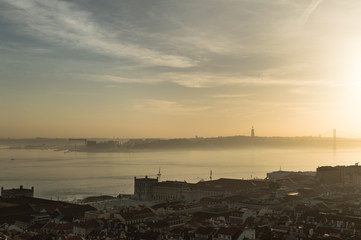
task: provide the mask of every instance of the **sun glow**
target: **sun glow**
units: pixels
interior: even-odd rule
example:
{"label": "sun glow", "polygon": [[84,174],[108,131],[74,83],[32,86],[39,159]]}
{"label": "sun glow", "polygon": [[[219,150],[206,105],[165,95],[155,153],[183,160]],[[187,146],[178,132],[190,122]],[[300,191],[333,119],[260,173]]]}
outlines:
{"label": "sun glow", "polygon": [[341,77],[337,86],[341,94],[338,100],[339,104],[338,113],[342,125],[354,126],[353,129],[356,130],[355,127],[358,126],[361,119],[361,47],[357,46],[359,47],[354,47],[348,52],[348,56],[343,58],[341,68],[342,73]]}
{"label": "sun glow", "polygon": [[338,42],[333,52],[330,50],[327,59],[323,59],[326,66],[328,67],[324,69],[329,83],[319,90],[324,91],[328,91],[322,96],[327,96],[324,107],[318,109],[321,118],[323,118],[322,122],[326,122],[336,128],[345,131],[351,135],[341,137],[355,137],[361,130],[361,125],[359,124],[361,120],[361,46],[355,42],[349,42],[345,43]]}

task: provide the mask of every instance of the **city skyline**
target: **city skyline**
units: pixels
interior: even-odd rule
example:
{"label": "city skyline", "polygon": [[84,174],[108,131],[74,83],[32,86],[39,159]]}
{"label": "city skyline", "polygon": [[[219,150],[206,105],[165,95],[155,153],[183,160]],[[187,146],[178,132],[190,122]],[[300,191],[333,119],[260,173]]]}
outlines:
{"label": "city skyline", "polygon": [[347,2],[314,0],[295,1],[289,0],[268,1],[264,0],[150,1],[109,1],[101,3],[97,1],[23,0],[0,0],[0,63],[1,99],[0,138],[65,137],[118,137],[122,138],[157,137],[163,138],[249,135],[251,127],[255,127],[256,135],[269,136],[315,136],[335,128],[345,132],[345,136],[361,136],[360,114],[361,96],[359,92],[361,84],[361,35],[358,28],[360,2],[353,0]]}

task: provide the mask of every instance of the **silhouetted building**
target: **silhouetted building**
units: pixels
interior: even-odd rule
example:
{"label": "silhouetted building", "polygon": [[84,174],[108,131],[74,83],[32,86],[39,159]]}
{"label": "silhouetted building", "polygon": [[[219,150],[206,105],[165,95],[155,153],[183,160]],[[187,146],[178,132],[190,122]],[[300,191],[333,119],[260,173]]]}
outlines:
{"label": "silhouetted building", "polygon": [[168,200],[177,201],[179,200],[188,202],[191,201],[198,201],[204,197],[226,195],[230,195],[243,192],[248,192],[256,189],[268,187],[267,183],[265,181],[255,180],[250,180],[228,179],[222,178],[217,180],[205,181],[201,181],[197,183],[188,183],[185,181],[170,181],[158,182],[158,178],[154,179],[146,177],[138,179],[135,176],[134,181],[134,198],[140,200],[148,200],[161,201]]}
{"label": "silhouetted building", "polygon": [[355,187],[361,187],[361,166],[356,165],[346,166],[334,166],[336,167],[328,166],[317,167],[316,179],[322,183],[329,184],[335,184],[339,183],[344,184],[349,184],[354,186]]}
{"label": "silhouetted building", "polygon": [[304,171],[306,172],[298,171],[299,172],[293,171],[286,171],[278,170],[280,171],[276,171],[268,173],[267,174],[267,179],[274,180],[288,178],[288,176],[293,175],[293,176],[296,175],[305,176],[303,175],[310,176],[315,176],[316,174],[316,172],[312,171]]}
{"label": "silhouetted building", "polygon": [[160,182],[156,184],[152,187],[151,194],[153,200],[160,201],[169,200],[173,201],[177,200],[188,201],[192,201],[199,200],[199,191],[196,191],[198,190],[192,188],[193,184],[190,184],[184,181],[163,181],[165,182]]}
{"label": "silhouetted building", "polygon": [[148,200],[152,199],[152,187],[158,183],[158,178],[148,178],[148,176],[144,177],[146,178],[138,178],[134,177],[134,195],[135,199],[142,200]]}
{"label": "silhouetted building", "polygon": [[34,187],[33,187],[30,189],[25,189],[21,184],[20,188],[16,189],[15,188],[11,189],[3,189],[5,188],[1,187],[1,196],[4,198],[8,198],[25,197],[33,197],[34,195]]}

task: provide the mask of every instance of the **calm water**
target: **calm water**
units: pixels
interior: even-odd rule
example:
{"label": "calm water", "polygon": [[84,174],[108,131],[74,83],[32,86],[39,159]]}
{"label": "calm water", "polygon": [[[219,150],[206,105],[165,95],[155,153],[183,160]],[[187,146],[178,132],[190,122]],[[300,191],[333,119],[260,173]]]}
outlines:
{"label": "calm water", "polygon": [[133,193],[133,182],[134,176],[143,177],[147,175],[154,178],[160,167],[162,172],[161,180],[184,180],[190,182],[196,182],[209,179],[209,171],[213,170],[213,179],[224,178],[243,178],[247,179],[252,177],[265,178],[267,172],[278,170],[281,166],[283,170],[306,171],[315,171],[317,166],[328,165],[349,165],[361,161],[361,148],[337,149],[337,151],[330,149],[272,149],[266,148],[231,150],[142,152],[128,153],[93,153],[73,152],[67,153],[49,150],[13,150],[0,148],[0,185],[6,188],[12,188],[21,186],[28,187],[35,186],[35,196],[53,199],[69,200],[82,198],[86,196],[103,194],[116,195],[120,193]]}

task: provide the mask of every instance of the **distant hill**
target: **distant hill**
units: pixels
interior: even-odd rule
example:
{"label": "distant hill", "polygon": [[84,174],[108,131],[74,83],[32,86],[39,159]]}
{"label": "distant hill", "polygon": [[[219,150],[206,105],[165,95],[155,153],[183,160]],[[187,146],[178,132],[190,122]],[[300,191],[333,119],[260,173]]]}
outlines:
{"label": "distant hill", "polygon": [[337,146],[337,148],[352,147],[361,147],[361,139],[357,139],[337,138],[336,144],[332,138],[316,137],[262,137],[240,136],[226,136],[228,137],[192,138],[158,139],[157,138],[145,139],[133,139],[118,141],[103,139],[96,141],[91,141],[96,144],[86,145],[84,141],[81,143],[76,143],[72,142],[68,139],[47,139],[43,138],[31,139],[0,139],[0,146],[6,146],[15,149],[49,149],[61,151],[108,152],[144,151],[161,150],[176,150],[209,149],[235,149],[253,147],[287,148],[298,147],[311,147],[332,148]]}
{"label": "distant hill", "polygon": [[[239,136],[230,136],[229,137],[197,138],[164,139],[142,139],[130,140],[121,145],[121,149],[145,149],[149,150],[170,149],[206,149],[229,148],[263,147],[330,147],[330,148],[334,147],[334,143],[333,138],[309,137],[261,137]],[[361,146],[361,140],[347,139],[337,139],[336,144],[338,146]]]}

